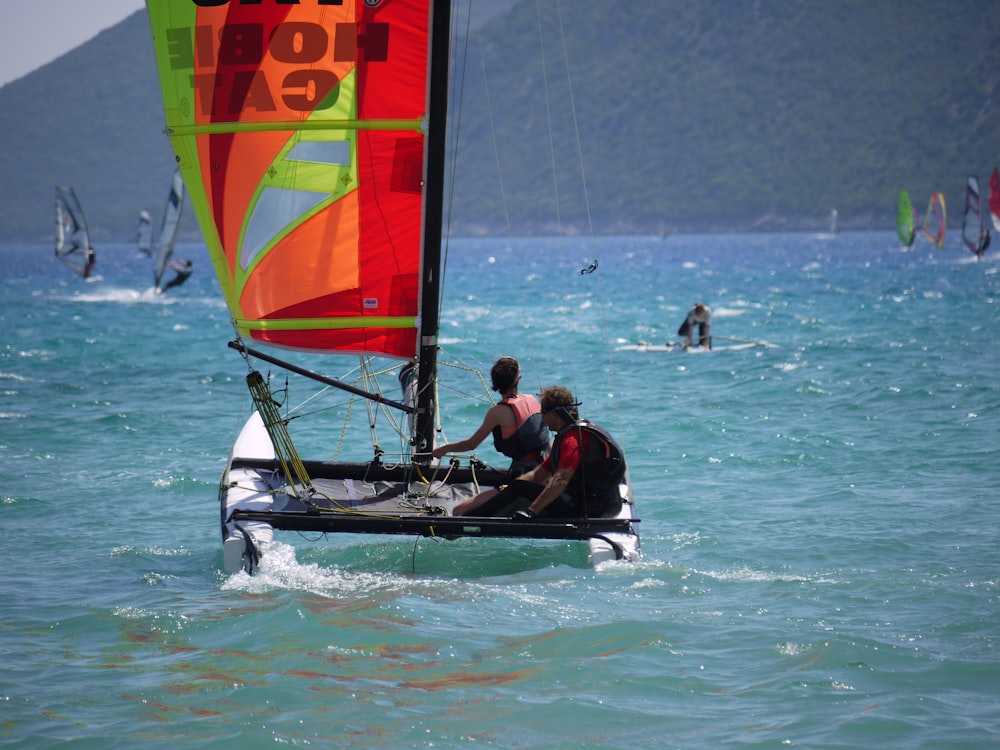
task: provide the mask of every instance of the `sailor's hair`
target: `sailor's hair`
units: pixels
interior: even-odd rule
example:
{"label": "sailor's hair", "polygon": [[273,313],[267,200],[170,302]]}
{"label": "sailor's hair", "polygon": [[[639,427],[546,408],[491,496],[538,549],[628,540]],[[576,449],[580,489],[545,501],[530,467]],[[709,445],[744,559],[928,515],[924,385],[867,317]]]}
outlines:
{"label": "sailor's hair", "polygon": [[564,421],[575,422],[579,420],[577,407],[581,406],[581,402],[576,401],[571,391],[563,386],[551,386],[544,389],[539,396],[542,413],[553,411],[559,415]]}
{"label": "sailor's hair", "polygon": [[508,356],[502,356],[496,361],[491,369],[491,378],[493,391],[502,392],[516,386],[520,370],[519,363],[514,357]]}

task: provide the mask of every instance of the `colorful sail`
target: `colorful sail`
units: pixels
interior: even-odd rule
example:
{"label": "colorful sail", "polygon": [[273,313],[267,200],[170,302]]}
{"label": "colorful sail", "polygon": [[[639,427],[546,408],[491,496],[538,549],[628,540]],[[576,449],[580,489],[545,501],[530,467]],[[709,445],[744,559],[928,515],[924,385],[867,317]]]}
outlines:
{"label": "colorful sail", "polygon": [[995,167],[992,173],[989,185],[990,189],[989,200],[989,210],[992,224],[995,231],[1000,232],[1000,170]]}
{"label": "colorful sail", "polygon": [[142,254],[149,257],[152,257],[152,217],[144,208],[139,215],[136,239],[137,250]]}
{"label": "colorful sail", "polygon": [[897,211],[897,233],[902,243],[908,247],[911,247],[916,237],[917,229],[917,218],[915,210],[912,206],[911,200],[908,191],[904,189],[900,192]]}
{"label": "colorful sail", "polygon": [[170,138],[234,322],[240,335],[287,348],[378,353],[409,358],[417,352],[421,234],[425,179],[428,78],[429,0],[345,0],[341,3],[200,3],[189,0],[147,0]]}
{"label": "colorful sail", "polygon": [[946,229],[946,205],[944,195],[939,192],[934,192],[930,197],[922,228],[923,234],[940,249],[943,245]]}
{"label": "colorful sail", "polygon": [[154,263],[154,286],[158,288],[172,256],[183,205],[184,193],[184,183],[181,174],[178,170],[174,174],[163,214],[160,232],[156,248],[156,255]]}
{"label": "colorful sail", "polygon": [[85,278],[89,276],[93,267],[94,255],[90,242],[86,219],[81,205],[72,187],[55,187],[55,219],[56,223],[55,250],[56,257],[71,269]]}
{"label": "colorful sail", "polygon": [[984,252],[987,236],[984,224],[984,218],[982,214],[978,181],[975,176],[968,176],[966,194],[962,233],[963,243],[970,251],[979,256]]}

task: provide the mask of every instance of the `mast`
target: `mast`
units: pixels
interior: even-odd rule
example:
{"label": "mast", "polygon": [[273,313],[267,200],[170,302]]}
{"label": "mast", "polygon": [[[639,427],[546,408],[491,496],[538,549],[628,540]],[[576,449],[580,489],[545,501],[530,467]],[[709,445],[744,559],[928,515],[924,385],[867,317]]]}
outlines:
{"label": "mast", "polygon": [[414,422],[414,453],[428,453],[433,445],[436,410],[437,353],[439,326],[440,279],[444,187],[450,31],[450,0],[432,0],[428,137],[424,216],[420,327],[419,331],[417,411]]}

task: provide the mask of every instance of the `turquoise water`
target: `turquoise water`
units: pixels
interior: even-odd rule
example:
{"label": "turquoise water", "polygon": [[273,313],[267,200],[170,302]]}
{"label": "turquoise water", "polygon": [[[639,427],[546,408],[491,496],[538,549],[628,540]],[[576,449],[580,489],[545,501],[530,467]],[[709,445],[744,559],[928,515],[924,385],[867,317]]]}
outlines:
{"label": "turquoise water", "polygon": [[[583,400],[582,414],[609,426],[627,449],[639,511],[644,560],[589,570],[575,552],[553,545],[344,537],[323,541],[284,535],[257,578],[221,573],[216,487],[230,446],[248,410],[241,360],[225,346],[232,332],[202,246],[182,246],[197,268],[188,284],[160,298],[148,293],[151,271],[126,245],[99,248],[98,279],[84,284],[53,260],[48,245],[0,248],[0,457],[3,463],[0,561],[0,746],[35,748],[320,747],[508,748],[805,747],[993,748],[1000,744],[999,485],[1000,262],[995,254],[978,263],[960,249],[956,232],[943,250],[902,252],[890,233],[846,233],[833,240],[806,234],[574,240],[460,240],[451,245],[443,317],[445,356],[487,369],[501,352],[521,358],[527,389],[564,382]],[[687,308],[700,298],[713,307],[715,336],[764,341],[775,346],[697,354],[618,351],[620,344],[671,339]],[[464,438],[477,425],[485,405],[463,384],[442,390],[448,438]],[[330,413],[327,431],[306,441],[330,449],[339,437],[339,415]]]}

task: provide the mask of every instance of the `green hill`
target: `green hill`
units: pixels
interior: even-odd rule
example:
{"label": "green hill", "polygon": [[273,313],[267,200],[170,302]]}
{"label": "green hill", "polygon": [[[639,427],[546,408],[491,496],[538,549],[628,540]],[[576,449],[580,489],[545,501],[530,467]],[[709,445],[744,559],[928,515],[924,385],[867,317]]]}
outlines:
{"label": "green hill", "polygon": [[[837,207],[843,228],[891,228],[899,189],[908,188],[919,208],[934,189],[945,192],[957,225],[967,173],[978,173],[983,182],[1000,156],[1000,5],[993,0],[968,0],[945,4],[935,0],[845,0],[835,2],[732,0],[637,3],[631,0],[577,0],[571,3],[523,3],[488,20],[459,50],[468,50],[452,221],[460,231],[504,231],[504,216],[509,214],[515,233],[552,231],[556,218],[578,230],[592,222],[597,232],[810,229],[822,227],[831,208]],[[0,240],[47,240],[52,234],[52,195],[55,184],[72,184],[83,201],[96,241],[131,239],[139,210],[146,207],[158,221],[174,163],[166,137],[148,24],[142,11],[36,72],[0,88],[0,134],[6,147],[0,154]],[[561,80],[563,61],[557,12],[561,6],[573,94]],[[497,153],[503,166],[504,204],[497,200]],[[581,163],[593,217],[582,211]],[[558,179],[559,211],[553,202],[553,162]],[[541,77],[540,37],[544,42],[546,78]],[[196,232],[192,212],[186,213],[185,232]],[[489,96],[481,81],[486,69]]]}

